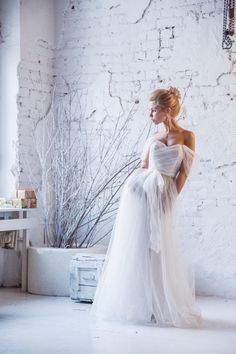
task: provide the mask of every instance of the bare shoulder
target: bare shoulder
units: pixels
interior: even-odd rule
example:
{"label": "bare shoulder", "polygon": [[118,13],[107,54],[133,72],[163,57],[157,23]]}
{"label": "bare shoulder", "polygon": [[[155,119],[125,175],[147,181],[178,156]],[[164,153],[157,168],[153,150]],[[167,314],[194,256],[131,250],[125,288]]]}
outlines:
{"label": "bare shoulder", "polygon": [[195,151],[195,135],[192,131],[186,130],[185,129],[183,133],[184,135],[184,144],[194,151]]}

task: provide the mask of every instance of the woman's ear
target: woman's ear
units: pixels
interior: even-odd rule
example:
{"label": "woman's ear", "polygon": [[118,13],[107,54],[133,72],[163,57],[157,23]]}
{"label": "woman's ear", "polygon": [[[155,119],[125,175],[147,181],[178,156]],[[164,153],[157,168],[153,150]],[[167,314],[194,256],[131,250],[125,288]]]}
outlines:
{"label": "woman's ear", "polygon": [[167,109],[166,107],[166,111],[168,115],[171,115],[171,110],[169,106]]}

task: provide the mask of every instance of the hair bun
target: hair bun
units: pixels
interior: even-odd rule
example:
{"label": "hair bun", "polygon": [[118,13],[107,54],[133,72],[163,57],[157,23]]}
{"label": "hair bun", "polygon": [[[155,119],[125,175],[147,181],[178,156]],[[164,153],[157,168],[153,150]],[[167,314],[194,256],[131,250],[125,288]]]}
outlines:
{"label": "hair bun", "polygon": [[169,93],[174,95],[177,99],[180,99],[181,97],[180,91],[176,88],[174,87],[170,87],[169,89]]}

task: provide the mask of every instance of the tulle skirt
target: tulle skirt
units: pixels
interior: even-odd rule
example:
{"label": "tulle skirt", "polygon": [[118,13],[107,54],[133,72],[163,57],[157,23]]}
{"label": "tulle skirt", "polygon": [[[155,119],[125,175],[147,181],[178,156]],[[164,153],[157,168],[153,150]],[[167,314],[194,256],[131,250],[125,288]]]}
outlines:
{"label": "tulle skirt", "polygon": [[123,187],[119,206],[101,276],[100,276],[90,314],[94,319],[101,320],[117,321],[123,323],[152,323],[157,326],[196,327],[201,327],[202,320],[200,312],[195,302],[194,278],[189,268],[187,268],[181,251],[180,242],[174,230],[173,216],[177,193],[174,181],[171,176],[160,175],[156,170],[138,168],[129,176]]}

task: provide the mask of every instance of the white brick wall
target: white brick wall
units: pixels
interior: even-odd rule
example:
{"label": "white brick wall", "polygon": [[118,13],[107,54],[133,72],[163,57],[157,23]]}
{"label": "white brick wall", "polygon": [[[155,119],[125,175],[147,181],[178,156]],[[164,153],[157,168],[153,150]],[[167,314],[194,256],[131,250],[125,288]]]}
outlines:
{"label": "white brick wall", "polygon": [[[86,95],[86,106],[83,113],[88,116],[93,112],[93,120],[88,127],[88,132],[94,121],[102,120],[105,110],[115,118],[124,110],[128,110],[137,97],[140,101],[128,142],[124,142],[125,147],[129,146],[129,140],[135,140],[138,131],[144,129],[148,120],[148,99],[150,92],[158,87],[175,86],[181,90],[184,100],[179,122],[187,129],[193,130],[196,135],[197,148],[200,158],[199,170],[188,182],[179,201],[181,207],[179,218],[184,237],[190,242],[192,249],[190,257],[196,266],[196,283],[198,293],[222,295],[236,297],[236,241],[235,237],[236,220],[235,216],[236,206],[236,162],[235,158],[236,142],[235,102],[236,98],[236,62],[235,49],[230,53],[221,49],[223,2],[219,0],[213,1],[174,0],[166,1],[123,1],[108,0],[104,1],[86,0],[78,2],[71,0],[66,7],[62,30],[62,38],[59,49],[52,53],[50,46],[44,42],[38,43],[37,49],[32,58],[27,57],[20,63],[19,126],[20,151],[24,151],[23,146],[31,151],[33,165],[35,156],[26,127],[30,125],[30,120],[37,119],[44,106],[44,100],[50,91],[52,57],[56,55],[55,70],[60,90],[66,90],[62,77],[63,75],[74,89],[81,89]],[[23,174],[20,179],[20,184],[25,184]],[[38,81],[39,70],[43,81]]]}
{"label": "white brick wall", "polygon": [[[33,49],[35,54],[30,56],[30,58],[26,58],[21,61],[18,67],[19,89],[17,100],[18,104],[18,132],[19,136],[18,145],[19,160],[22,174],[20,174],[18,184],[20,188],[27,188],[28,182],[28,177],[29,169],[26,170],[26,164],[28,159],[30,165],[33,169],[37,169],[38,159],[36,151],[32,146],[34,146],[34,138],[32,134],[37,121],[43,117],[50,101],[53,83],[53,52],[48,43],[44,43],[44,48],[38,42]],[[40,178],[40,170],[38,175],[33,174],[32,178],[33,178],[35,184],[39,184]],[[22,155],[24,156],[24,160],[22,160]]]}

